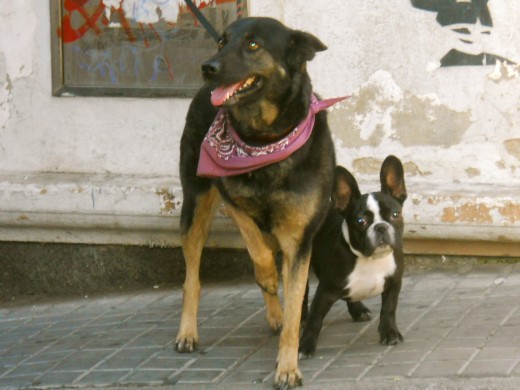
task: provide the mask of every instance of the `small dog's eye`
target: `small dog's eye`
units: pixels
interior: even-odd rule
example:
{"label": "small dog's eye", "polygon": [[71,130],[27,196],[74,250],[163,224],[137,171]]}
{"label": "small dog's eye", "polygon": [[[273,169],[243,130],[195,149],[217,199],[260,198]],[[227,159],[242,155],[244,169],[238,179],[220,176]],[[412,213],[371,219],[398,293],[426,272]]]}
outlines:
{"label": "small dog's eye", "polygon": [[400,214],[400,212],[398,211],[393,211],[391,215],[391,217],[395,219],[399,218]]}
{"label": "small dog's eye", "polygon": [[363,227],[367,225],[367,222],[365,218],[361,217],[359,217],[356,222],[359,226]]}
{"label": "small dog's eye", "polygon": [[251,40],[248,44],[248,49],[251,51],[255,51],[259,49],[259,46],[257,42],[253,40]]}
{"label": "small dog's eye", "polygon": [[226,42],[225,42],[224,38],[220,38],[217,43],[218,47],[218,49],[222,49],[225,45]]}

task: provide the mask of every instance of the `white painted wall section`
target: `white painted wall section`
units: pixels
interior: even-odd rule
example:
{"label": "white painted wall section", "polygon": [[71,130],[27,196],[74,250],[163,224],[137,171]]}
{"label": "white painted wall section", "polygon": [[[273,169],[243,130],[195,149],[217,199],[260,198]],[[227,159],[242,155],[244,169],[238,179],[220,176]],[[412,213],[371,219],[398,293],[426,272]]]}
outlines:
{"label": "white painted wall section", "polygon": [[[494,241],[520,244],[520,40],[520,3],[515,1],[489,0],[482,9],[474,9],[476,2],[454,1],[448,16],[437,6],[446,0],[406,0],[397,2],[338,0],[323,2],[269,0],[249,2],[250,14],[276,17],[291,27],[315,34],[329,47],[308,65],[316,91],[324,97],[351,95],[349,99],[330,110],[329,119],[335,140],[338,162],[354,172],[364,190],[377,190],[379,167],[389,153],[397,156],[404,162],[409,198],[405,206],[408,238]],[[165,245],[179,245],[178,220],[182,196],[178,174],[179,141],[190,99],[51,97],[50,25],[49,2],[38,0],[0,2],[0,240]],[[161,14],[164,19],[176,19],[178,0],[144,1],[148,6],[135,13],[134,0],[102,0],[107,6],[122,7],[128,16],[150,23]],[[215,224],[209,246],[242,246],[230,221],[220,215]],[[474,17],[456,18],[462,6],[474,11]]]}

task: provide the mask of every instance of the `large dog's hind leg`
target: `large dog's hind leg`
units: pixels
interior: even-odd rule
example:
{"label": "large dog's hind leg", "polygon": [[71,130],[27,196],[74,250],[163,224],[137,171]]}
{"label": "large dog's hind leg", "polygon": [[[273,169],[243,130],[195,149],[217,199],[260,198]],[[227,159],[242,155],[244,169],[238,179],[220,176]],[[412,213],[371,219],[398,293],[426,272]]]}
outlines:
{"label": "large dog's hind leg", "polygon": [[266,308],[266,318],[269,325],[273,332],[279,332],[282,327],[282,321],[283,313],[278,294],[278,275],[275,260],[275,255],[278,248],[274,238],[262,233],[255,222],[247,215],[243,212],[229,206],[227,208],[228,215],[234,220],[240,231],[254,265],[255,275],[256,280],[262,291]]}
{"label": "large dog's hind leg", "polygon": [[176,349],[180,352],[191,352],[198,348],[197,315],[200,297],[200,283],[199,274],[201,253],[208,234],[209,229],[214,212],[219,203],[220,197],[217,190],[213,186],[211,189],[197,196],[196,199],[184,200],[181,218],[189,219],[190,223],[182,223],[182,245],[186,268],[186,273],[185,282],[183,288],[183,307],[181,321],[179,330],[176,340]]}

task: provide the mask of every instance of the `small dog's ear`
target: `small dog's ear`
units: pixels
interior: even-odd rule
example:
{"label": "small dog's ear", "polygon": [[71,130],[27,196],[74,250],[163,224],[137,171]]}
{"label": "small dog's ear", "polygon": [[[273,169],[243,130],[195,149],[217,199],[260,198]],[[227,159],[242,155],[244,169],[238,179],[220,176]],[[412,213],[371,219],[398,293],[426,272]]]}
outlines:
{"label": "small dog's ear", "polygon": [[336,166],[334,173],[334,181],[333,196],[332,196],[334,207],[340,211],[345,211],[352,202],[353,199],[358,199],[361,195],[356,179],[348,170],[341,166]]}
{"label": "small dog's ear", "polygon": [[326,45],[321,42],[318,38],[311,34],[303,31],[293,30],[291,33],[290,50],[291,54],[295,56],[289,59],[295,59],[299,60],[300,64],[299,65],[314,58],[316,52],[323,51],[327,49]]}
{"label": "small dog's ear", "polygon": [[404,176],[404,170],[401,161],[396,157],[390,154],[384,161],[382,165],[380,174],[381,192],[389,194],[393,197],[402,205],[407,197],[407,193]]}

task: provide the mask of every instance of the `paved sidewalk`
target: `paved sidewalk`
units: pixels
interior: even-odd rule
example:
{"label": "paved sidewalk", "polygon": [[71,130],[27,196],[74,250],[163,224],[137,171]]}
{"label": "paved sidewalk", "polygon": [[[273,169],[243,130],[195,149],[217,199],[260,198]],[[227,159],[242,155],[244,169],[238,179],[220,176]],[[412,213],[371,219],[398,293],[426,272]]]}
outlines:
{"label": "paved sidewalk", "polygon": [[[182,294],[180,288],[104,297],[0,308],[0,389],[18,388],[137,387],[216,389],[271,389],[279,337],[271,334],[264,319],[263,303],[258,287],[252,283],[204,285],[199,315],[201,350],[192,354],[178,354],[173,349],[181,308]],[[398,324],[405,337],[404,343],[394,347],[379,346],[377,330],[378,314],[371,323],[353,323],[343,302],[337,302],[326,318],[316,357],[300,362],[306,389],[466,388],[519,389],[520,382],[520,266],[516,265],[475,266],[466,273],[448,272],[420,272],[406,276],[398,310]],[[365,302],[377,314],[380,306],[379,298]]]}

